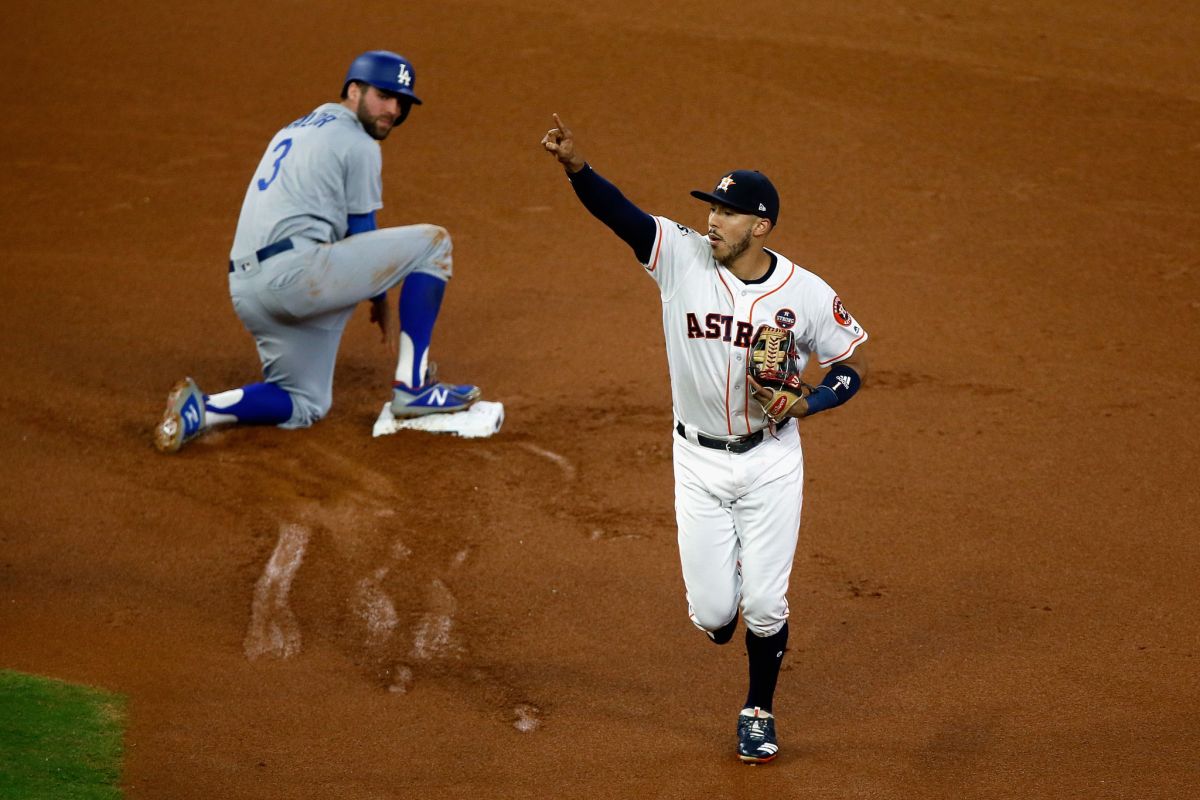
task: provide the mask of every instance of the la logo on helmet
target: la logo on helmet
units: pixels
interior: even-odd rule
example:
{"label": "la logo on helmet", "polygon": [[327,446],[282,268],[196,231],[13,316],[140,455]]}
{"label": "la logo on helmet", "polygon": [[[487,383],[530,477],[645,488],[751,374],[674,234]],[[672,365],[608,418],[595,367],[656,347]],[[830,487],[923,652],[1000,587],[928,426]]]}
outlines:
{"label": "la logo on helmet", "polygon": [[398,79],[398,83],[406,87],[410,85],[411,81],[411,75],[408,69],[407,65],[401,64]]}

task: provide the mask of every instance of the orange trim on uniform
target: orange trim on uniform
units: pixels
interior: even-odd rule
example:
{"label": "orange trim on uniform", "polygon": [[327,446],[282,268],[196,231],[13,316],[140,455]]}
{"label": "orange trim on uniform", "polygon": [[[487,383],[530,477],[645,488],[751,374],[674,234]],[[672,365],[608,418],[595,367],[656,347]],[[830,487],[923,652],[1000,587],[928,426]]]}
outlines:
{"label": "orange trim on uniform", "polygon": [[[729,406],[729,388],[730,366],[727,358],[727,368],[726,387],[725,404],[727,419],[727,427],[729,435],[732,436],[732,428],[730,411]],[[718,270],[717,274],[719,279],[729,294],[733,308],[732,310],[736,310],[736,301],[731,291]]]}
{"label": "orange trim on uniform", "polygon": [[826,361],[819,361],[819,366],[823,367],[827,365],[835,362],[845,357],[851,353],[858,343],[859,343],[866,337],[866,333],[864,330],[861,335],[853,341],[845,352]]}
{"label": "orange trim on uniform", "polygon": [[[761,300],[782,289],[790,279],[794,276],[795,268],[794,262],[788,262],[791,263],[791,271],[786,279],[775,289],[755,299],[751,305],[750,309],[748,322],[753,326],[753,315],[756,304]],[[751,433],[749,421],[749,382],[747,379],[746,386],[746,414],[745,414],[747,434]],[[747,362],[747,370],[749,367],[749,362]],[[749,352],[749,347],[746,351]]]}
{"label": "orange trim on uniform", "polygon": [[657,216],[654,218],[658,231],[656,246],[653,259],[650,266],[647,268],[648,272],[654,272],[656,268],[661,249],[663,236],[661,222]]}

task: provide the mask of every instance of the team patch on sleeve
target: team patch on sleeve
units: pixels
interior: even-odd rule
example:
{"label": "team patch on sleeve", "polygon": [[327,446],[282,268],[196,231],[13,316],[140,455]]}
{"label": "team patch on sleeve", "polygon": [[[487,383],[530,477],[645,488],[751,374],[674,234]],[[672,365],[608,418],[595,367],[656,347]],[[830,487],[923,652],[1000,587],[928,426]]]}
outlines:
{"label": "team patch on sleeve", "polygon": [[679,223],[675,223],[682,236],[686,237],[693,231],[685,225]]}
{"label": "team patch on sleeve", "polygon": [[839,296],[834,296],[832,309],[835,320],[841,325],[845,327],[849,327],[852,321],[852,317],[844,307]]}

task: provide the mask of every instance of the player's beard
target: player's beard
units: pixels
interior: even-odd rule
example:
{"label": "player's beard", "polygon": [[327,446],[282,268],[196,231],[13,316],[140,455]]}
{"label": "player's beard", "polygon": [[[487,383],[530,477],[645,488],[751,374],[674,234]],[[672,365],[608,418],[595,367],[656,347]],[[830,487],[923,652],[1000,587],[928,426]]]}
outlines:
{"label": "player's beard", "polygon": [[393,120],[391,125],[381,132],[378,122],[383,115],[372,117],[367,107],[365,96],[360,99],[356,112],[361,123],[368,134],[378,141],[385,140],[396,124],[396,120]]}
{"label": "player's beard", "polygon": [[753,237],[752,228],[747,230],[744,236],[741,240],[729,244],[730,249],[728,254],[722,258],[717,259],[720,264],[727,267],[742,254],[748,250],[751,244]]}

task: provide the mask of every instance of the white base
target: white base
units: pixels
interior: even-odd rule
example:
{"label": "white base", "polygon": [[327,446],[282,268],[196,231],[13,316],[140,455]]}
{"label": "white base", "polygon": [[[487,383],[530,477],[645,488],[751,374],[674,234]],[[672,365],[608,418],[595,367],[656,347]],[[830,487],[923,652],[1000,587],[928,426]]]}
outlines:
{"label": "white base", "polygon": [[436,433],[452,433],[464,438],[478,438],[489,437],[500,430],[504,419],[503,404],[498,402],[478,401],[465,411],[449,413],[437,413],[416,417],[398,419],[393,416],[389,402],[385,404],[373,428],[373,437],[392,434],[404,429],[419,430]]}

